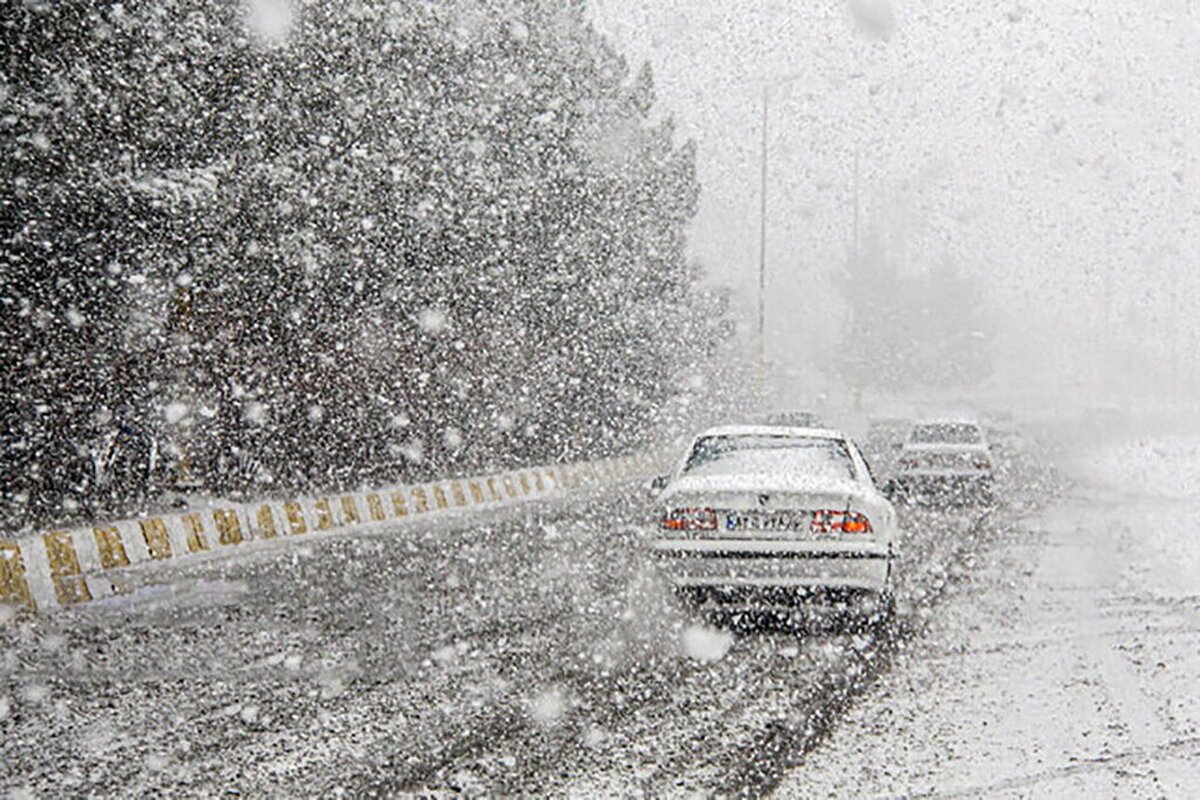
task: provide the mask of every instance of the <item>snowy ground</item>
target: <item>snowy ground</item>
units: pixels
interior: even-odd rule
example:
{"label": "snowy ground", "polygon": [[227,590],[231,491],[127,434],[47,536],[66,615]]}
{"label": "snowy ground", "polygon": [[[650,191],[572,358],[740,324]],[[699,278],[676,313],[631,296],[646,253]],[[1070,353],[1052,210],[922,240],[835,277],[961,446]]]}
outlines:
{"label": "snowy ground", "polygon": [[1069,449],[1063,466],[1073,485],[1048,508],[1006,531],[1001,542],[944,605],[928,632],[842,721],[828,741],[811,752],[780,786],[779,797],[1195,797],[1200,795],[1200,518],[1200,437],[1134,435]]}
{"label": "snowy ground", "polygon": [[410,793],[612,795],[756,794],[770,790],[805,754],[837,741],[839,717],[870,697],[879,680],[912,662],[941,613],[942,600],[975,571],[997,539],[1027,537],[1013,522],[1040,496],[1038,467],[1026,457],[1011,470],[1012,507],[996,514],[909,512],[899,622],[886,635],[825,629],[711,630],[676,606],[637,554],[635,529],[649,509],[634,487],[510,510],[493,518],[464,516],[426,529],[348,535],[256,551],[236,560],[209,561],[135,573],[133,595],[0,628],[0,764],[0,787],[37,796],[139,794],[206,795],[222,792],[283,796],[385,796]]}

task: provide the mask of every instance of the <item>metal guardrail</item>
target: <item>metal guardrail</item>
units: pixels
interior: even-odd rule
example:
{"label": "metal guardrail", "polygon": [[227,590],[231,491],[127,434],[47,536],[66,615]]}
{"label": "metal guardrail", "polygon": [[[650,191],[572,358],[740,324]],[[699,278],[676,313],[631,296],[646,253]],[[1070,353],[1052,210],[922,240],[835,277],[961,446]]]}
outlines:
{"label": "metal guardrail", "polygon": [[484,476],[450,479],[414,485],[397,485],[359,493],[343,493],[227,505],[196,511],[121,520],[0,540],[0,604],[33,612],[76,605],[127,591],[111,579],[117,571],[142,564],[163,563],[237,547],[251,541],[282,539],[389,524],[420,516],[444,514],[458,510],[501,506],[644,475],[659,459],[650,453],[573,464],[541,466]]}

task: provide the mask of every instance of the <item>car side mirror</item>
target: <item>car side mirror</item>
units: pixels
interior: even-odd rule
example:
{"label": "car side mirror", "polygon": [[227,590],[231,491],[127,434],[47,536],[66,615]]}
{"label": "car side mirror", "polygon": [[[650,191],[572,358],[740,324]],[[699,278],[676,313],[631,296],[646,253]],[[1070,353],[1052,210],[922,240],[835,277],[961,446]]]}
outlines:
{"label": "car side mirror", "polygon": [[668,476],[664,475],[659,475],[652,478],[647,485],[647,489],[651,496],[658,496],[666,488],[668,481]]}

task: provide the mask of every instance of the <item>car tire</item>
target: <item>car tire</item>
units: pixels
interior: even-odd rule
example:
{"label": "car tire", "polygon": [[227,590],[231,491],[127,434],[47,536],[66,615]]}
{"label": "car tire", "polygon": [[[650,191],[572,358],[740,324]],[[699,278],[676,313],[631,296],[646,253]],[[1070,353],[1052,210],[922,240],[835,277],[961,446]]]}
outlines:
{"label": "car tire", "polygon": [[877,592],[864,592],[848,607],[844,609],[843,625],[853,632],[868,632],[880,630],[890,625],[895,613],[895,597],[889,589]]}
{"label": "car tire", "polygon": [[883,592],[880,598],[880,611],[878,617],[878,623],[882,626],[889,626],[894,622],[896,615],[896,599],[894,591],[888,589]]}
{"label": "car tire", "polygon": [[981,505],[990,507],[996,505],[996,494],[994,480],[989,478],[983,481],[978,490],[978,500]]}

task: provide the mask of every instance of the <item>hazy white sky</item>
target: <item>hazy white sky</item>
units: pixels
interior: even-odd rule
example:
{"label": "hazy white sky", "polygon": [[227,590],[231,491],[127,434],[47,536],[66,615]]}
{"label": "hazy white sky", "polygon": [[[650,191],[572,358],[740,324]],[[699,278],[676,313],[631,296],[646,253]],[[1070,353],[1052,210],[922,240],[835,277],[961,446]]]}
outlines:
{"label": "hazy white sky", "polygon": [[1194,300],[1200,297],[1200,166],[1200,11],[1192,0],[999,0],[892,0],[896,28],[888,41],[870,41],[854,23],[850,0],[592,0],[593,18],[634,64],[648,58],[655,69],[660,109],[676,118],[681,136],[697,140],[703,195],[691,248],[719,280],[739,287],[750,304],[757,284],[760,114],[762,85],[784,76],[802,76],[771,91],[768,202],[769,353],[779,362],[801,357],[796,342],[815,354],[835,346],[840,329],[799,310],[834,301],[827,275],[843,261],[851,237],[854,153],[860,155],[862,226],[877,226],[909,270],[949,258],[987,279],[991,301],[1005,323],[1000,348],[1026,362],[1031,351],[1053,372],[1091,357],[1110,288],[1115,327],[1140,343],[1134,359],[1156,347],[1173,354],[1195,343]]}

